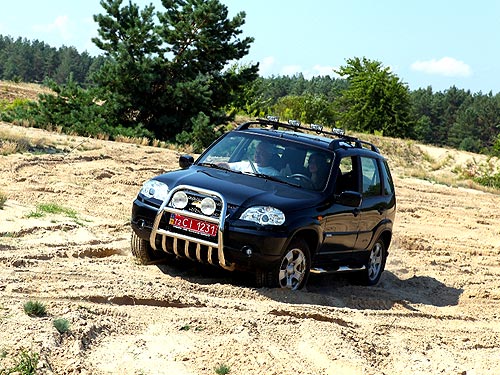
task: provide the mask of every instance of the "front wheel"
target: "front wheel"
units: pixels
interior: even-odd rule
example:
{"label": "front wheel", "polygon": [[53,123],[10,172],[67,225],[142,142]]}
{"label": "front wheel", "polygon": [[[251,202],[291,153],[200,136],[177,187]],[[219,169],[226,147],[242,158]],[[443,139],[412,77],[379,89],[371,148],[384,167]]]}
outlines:
{"label": "front wheel", "polygon": [[291,242],[287,249],[281,258],[279,264],[272,271],[257,271],[257,281],[260,286],[267,286],[293,290],[300,290],[305,286],[310,272],[310,254],[308,244],[303,240],[299,239]]}
{"label": "front wheel", "polygon": [[165,261],[170,255],[161,251],[155,251],[151,246],[148,241],[141,238],[132,230],[131,243],[131,251],[133,255],[138,261],[141,264],[146,265],[159,262]]}
{"label": "front wheel", "polygon": [[386,260],[386,253],[385,246],[384,242],[380,239],[378,239],[373,246],[370,252],[369,258],[364,271],[360,281],[365,285],[371,286],[376,285],[379,281],[383,271],[384,271]]}

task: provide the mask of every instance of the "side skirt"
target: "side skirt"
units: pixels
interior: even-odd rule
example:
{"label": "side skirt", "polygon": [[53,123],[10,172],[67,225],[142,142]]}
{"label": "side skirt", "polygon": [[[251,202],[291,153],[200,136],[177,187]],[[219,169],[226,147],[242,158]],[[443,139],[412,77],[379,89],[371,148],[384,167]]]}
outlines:
{"label": "side skirt", "polygon": [[362,266],[358,268],[353,268],[346,266],[339,266],[341,267],[331,269],[317,268],[313,268],[309,271],[312,273],[317,274],[338,273],[344,272],[348,272],[361,271],[366,269],[366,267]]}

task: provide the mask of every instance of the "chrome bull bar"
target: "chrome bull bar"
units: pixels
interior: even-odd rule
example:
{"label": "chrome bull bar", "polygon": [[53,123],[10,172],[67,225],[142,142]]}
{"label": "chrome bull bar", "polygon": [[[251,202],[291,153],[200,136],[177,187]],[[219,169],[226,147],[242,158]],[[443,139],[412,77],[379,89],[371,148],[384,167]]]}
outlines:
{"label": "chrome bull bar", "polygon": [[[156,243],[157,236],[161,236],[162,251],[170,252],[167,248],[167,238],[173,239],[173,251],[176,256],[181,257],[185,257],[191,260],[196,260],[203,263],[201,246],[206,246],[208,250],[207,257],[207,262],[213,265],[218,265],[226,270],[233,271],[235,267],[235,263],[228,263],[225,258],[223,238],[224,230],[224,226],[227,210],[227,203],[223,196],[217,192],[188,185],[181,185],[172,189],[158,210],[152,228],[150,238],[150,244],[153,249],[157,250]],[[222,204],[219,218],[208,217],[191,212],[177,209],[173,207],[168,206],[173,195],[179,190],[189,190],[196,193],[219,198]],[[166,213],[169,215],[176,214],[191,218],[208,222],[218,225],[218,232],[216,237],[216,241],[195,238],[188,235],[174,232],[170,230],[159,228],[162,217]],[[189,248],[190,244],[196,244],[195,254],[196,259],[191,256],[189,252]],[[217,250],[218,264],[213,260],[213,252]],[[184,248],[178,244],[179,240],[184,240]]]}

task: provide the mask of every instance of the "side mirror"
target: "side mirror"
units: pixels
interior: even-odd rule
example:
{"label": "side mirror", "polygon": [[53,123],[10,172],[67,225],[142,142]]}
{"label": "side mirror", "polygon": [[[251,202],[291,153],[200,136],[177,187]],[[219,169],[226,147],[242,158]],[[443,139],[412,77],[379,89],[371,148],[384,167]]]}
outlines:
{"label": "side mirror", "polygon": [[344,205],[350,207],[358,207],[360,206],[362,201],[362,197],[361,193],[352,191],[344,191],[338,196],[337,201],[339,204]]}
{"label": "side mirror", "polygon": [[194,160],[193,156],[189,155],[181,155],[179,158],[179,165],[181,169],[186,169],[190,167],[194,162]]}

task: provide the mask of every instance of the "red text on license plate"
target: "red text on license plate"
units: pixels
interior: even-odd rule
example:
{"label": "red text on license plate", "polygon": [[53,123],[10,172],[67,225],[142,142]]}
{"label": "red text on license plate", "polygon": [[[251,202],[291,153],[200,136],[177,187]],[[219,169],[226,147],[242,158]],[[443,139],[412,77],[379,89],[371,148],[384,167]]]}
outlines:
{"label": "red text on license plate", "polygon": [[191,218],[176,214],[171,214],[169,225],[204,235],[211,236],[216,236],[218,231],[218,225],[197,219]]}

